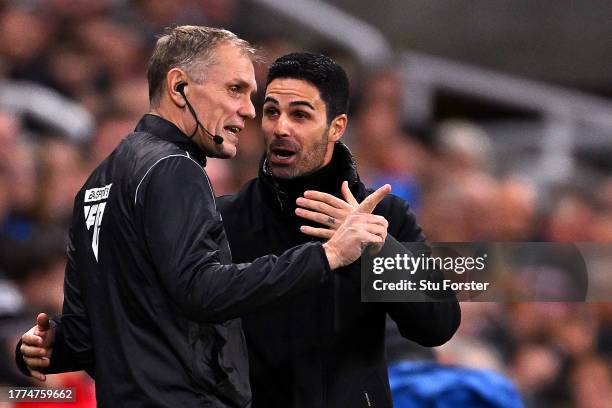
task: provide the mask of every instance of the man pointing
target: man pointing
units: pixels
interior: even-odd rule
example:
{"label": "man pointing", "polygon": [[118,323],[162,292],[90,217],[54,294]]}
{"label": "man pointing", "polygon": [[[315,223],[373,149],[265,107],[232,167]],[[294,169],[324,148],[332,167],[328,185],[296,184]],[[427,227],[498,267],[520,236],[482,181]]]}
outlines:
{"label": "man pointing", "polygon": [[[37,326],[28,333],[44,343],[55,339],[54,357],[68,356],[76,368],[85,368],[96,378],[96,396],[99,406],[220,407],[250,406],[247,353],[240,320],[235,318],[284,296],[292,295],[330,279],[329,271],[354,262],[367,244],[381,245],[385,240],[387,223],[382,217],[369,214],[391,188],[382,188],[362,203],[326,243],[310,242],[289,249],[278,256],[267,255],[242,264],[232,264],[228,242],[208,178],[203,168],[207,157],[230,158],[236,154],[237,138],[247,119],[256,115],[250,98],[256,90],[252,61],[254,49],[230,32],[206,27],[183,26],[171,29],[157,41],[148,69],[150,113],[144,116],[135,129],[91,175],[75,198],[64,290],[61,338],[53,339],[44,317],[39,317]],[[32,373],[42,379],[40,372]]]}

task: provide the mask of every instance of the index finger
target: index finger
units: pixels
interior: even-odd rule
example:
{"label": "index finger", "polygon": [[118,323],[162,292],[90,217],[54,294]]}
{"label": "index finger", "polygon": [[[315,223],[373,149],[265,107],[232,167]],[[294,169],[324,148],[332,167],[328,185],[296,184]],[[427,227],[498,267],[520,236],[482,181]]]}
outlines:
{"label": "index finger", "polygon": [[371,213],[378,204],[391,190],[391,186],[389,184],[385,184],[385,185],[381,187],[373,193],[364,199],[360,205],[356,208],[355,212],[366,213]]}
{"label": "index finger", "polygon": [[341,188],[341,191],[344,198],[351,206],[356,207],[359,205],[359,204],[353,195],[348,185],[348,181],[343,181]]}

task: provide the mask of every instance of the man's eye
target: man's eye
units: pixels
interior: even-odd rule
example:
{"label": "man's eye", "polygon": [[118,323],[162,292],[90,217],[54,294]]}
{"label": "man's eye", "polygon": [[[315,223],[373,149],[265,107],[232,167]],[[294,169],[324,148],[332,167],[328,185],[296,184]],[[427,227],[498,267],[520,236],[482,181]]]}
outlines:
{"label": "man's eye", "polygon": [[264,110],[264,114],[267,116],[275,115],[279,112],[274,108],[265,108]]}
{"label": "man's eye", "polygon": [[229,87],[230,92],[235,93],[241,92],[240,91],[240,86],[236,85],[234,85]]}
{"label": "man's eye", "polygon": [[301,111],[296,111],[293,113],[294,117],[295,117],[299,119],[306,119],[310,116],[305,112]]}

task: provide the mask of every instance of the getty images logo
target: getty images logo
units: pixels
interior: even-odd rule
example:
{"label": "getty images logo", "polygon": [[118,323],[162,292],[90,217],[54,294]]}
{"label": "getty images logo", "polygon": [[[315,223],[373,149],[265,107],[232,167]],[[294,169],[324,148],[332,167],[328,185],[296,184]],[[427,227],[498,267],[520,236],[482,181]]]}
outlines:
{"label": "getty images logo", "polygon": [[112,184],[112,183],[102,187],[85,190],[85,203],[96,203],[94,204],[84,205],[84,211],[86,227],[89,232],[93,225],[92,249],[97,262],[98,258],[98,252],[100,232],[100,228],[106,204],[106,199],[108,198]]}

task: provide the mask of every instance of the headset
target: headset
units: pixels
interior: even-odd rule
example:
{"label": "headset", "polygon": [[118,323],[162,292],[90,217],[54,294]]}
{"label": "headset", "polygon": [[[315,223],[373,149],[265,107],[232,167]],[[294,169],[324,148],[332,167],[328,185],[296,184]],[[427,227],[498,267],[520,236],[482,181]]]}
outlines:
{"label": "headset", "polygon": [[188,108],[194,119],[196,123],[196,126],[192,134],[188,136],[191,140],[196,133],[200,126],[216,144],[221,145],[224,141],[223,137],[219,135],[214,134],[207,130],[199,121],[195,111],[190,103],[187,98],[184,92],[184,88],[188,84],[184,82],[179,82],[175,87],[175,91],[179,92],[184,99]]}

